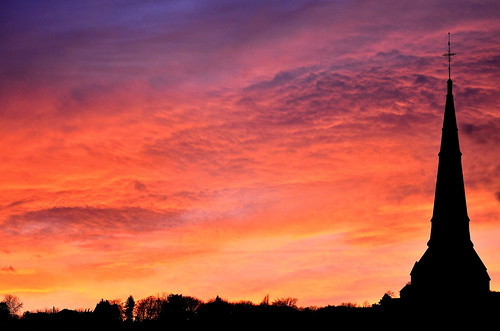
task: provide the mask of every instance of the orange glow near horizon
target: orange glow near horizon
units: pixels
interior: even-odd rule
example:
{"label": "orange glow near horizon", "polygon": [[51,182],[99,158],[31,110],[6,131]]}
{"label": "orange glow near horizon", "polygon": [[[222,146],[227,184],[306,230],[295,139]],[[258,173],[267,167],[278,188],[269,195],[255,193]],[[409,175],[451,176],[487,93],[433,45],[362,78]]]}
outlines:
{"label": "orange glow near horizon", "polygon": [[[165,292],[194,296],[205,301],[218,295],[231,301],[248,300],[258,303],[264,298],[297,297],[299,306],[339,305],[343,302],[376,303],[388,289],[396,293],[410,280],[409,271],[425,251],[430,229],[447,75],[447,62],[439,56],[446,48],[448,28],[458,55],[453,60],[452,74],[472,240],[491,277],[491,290],[500,290],[500,184],[498,63],[500,50],[499,8],[463,7],[464,13],[451,12],[438,19],[433,16],[440,6],[429,5],[425,13],[388,1],[376,8],[368,2],[354,5],[340,1],[334,4],[277,4],[264,10],[250,4],[224,11],[216,5],[196,6],[180,3],[170,8],[147,7],[98,10],[100,5],[81,4],[73,18],[53,7],[57,19],[36,33],[29,29],[45,23],[47,11],[6,6],[7,50],[0,91],[0,239],[0,293],[20,296],[26,311],[47,308],[93,308],[100,299],[140,298]],[[103,24],[102,14],[109,18],[110,25]]]}

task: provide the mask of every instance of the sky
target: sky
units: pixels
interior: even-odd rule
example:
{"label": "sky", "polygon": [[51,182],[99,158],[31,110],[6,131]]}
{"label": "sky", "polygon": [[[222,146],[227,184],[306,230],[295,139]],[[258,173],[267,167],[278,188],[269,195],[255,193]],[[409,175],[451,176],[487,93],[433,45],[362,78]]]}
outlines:
{"label": "sky", "polygon": [[296,297],[299,307],[337,305],[345,302],[376,303],[388,290],[398,295],[415,263],[424,253],[429,236],[448,71],[446,57],[448,35],[451,31],[452,75],[472,242],[489,271],[492,290],[500,290],[500,2],[496,1],[259,1],[22,1],[6,0],[0,3],[0,258],[0,294],[18,295],[27,310],[50,308],[93,308],[101,298],[109,300],[172,293],[194,296],[204,301],[219,296],[230,301],[248,300],[258,303],[264,298]]}

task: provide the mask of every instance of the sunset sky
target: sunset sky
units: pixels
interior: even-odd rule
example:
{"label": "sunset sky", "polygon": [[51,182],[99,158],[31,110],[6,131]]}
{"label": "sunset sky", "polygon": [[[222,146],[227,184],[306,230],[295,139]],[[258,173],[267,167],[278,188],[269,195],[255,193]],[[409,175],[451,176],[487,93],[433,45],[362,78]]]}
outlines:
{"label": "sunset sky", "polygon": [[230,301],[250,300],[258,304],[268,293],[271,301],[280,297],[297,297],[299,306],[337,305],[346,302],[377,302],[386,291],[398,292],[410,279],[410,270],[425,250],[429,238],[447,77],[447,32],[452,32],[452,75],[472,241],[489,272],[492,290],[500,291],[500,3],[496,1],[258,1],[29,1],[3,0],[0,7],[0,294],[17,294],[27,311],[48,307],[93,308],[100,299],[139,299],[164,292],[190,295],[206,301],[218,295]]}

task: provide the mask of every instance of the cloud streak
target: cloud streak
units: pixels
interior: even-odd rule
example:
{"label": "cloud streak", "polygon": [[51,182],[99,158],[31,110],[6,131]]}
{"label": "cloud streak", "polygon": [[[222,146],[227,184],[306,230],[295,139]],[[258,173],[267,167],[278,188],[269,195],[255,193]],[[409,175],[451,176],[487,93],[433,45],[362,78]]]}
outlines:
{"label": "cloud streak", "polygon": [[177,225],[176,217],[179,213],[177,211],[163,212],[157,212],[136,207],[112,208],[78,207],[54,207],[43,210],[31,211],[18,215],[11,215],[3,224],[4,231],[8,231],[18,235],[46,234],[55,231],[67,234],[76,233],[85,237],[90,232],[102,232],[102,228],[107,228],[106,233],[129,232],[153,231],[157,229],[169,228]]}

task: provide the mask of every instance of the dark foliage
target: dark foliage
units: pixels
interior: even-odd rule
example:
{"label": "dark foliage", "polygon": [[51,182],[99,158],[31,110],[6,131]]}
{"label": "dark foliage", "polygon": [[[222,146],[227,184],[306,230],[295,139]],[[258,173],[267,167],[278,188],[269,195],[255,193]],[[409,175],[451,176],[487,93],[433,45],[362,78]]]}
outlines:
{"label": "dark foliage", "polygon": [[101,299],[101,300],[96,306],[93,312],[93,318],[98,324],[111,326],[118,325],[122,320],[121,311],[117,304],[113,304],[106,300]]}
{"label": "dark foliage", "polygon": [[[220,330],[274,330],[373,329],[401,329],[426,328],[430,325],[447,327],[461,327],[468,326],[477,329],[494,324],[500,311],[500,299],[498,293],[492,292],[490,297],[482,302],[465,303],[445,302],[441,305],[431,304],[414,304],[393,298],[386,293],[377,304],[370,307],[359,307],[354,304],[347,303],[340,306],[312,307],[301,308],[296,305],[297,300],[293,298],[276,299],[272,304],[265,300],[260,304],[244,301],[232,303],[219,297],[205,302],[192,297],[176,294],[160,297],[151,296],[138,301],[136,305],[132,304],[133,300],[127,299],[124,310],[129,312],[123,316],[117,304],[102,299],[93,310],[77,311],[65,309],[59,311],[55,309],[42,312],[25,312],[21,318],[14,318],[0,302],[0,330],[193,330],[213,328]],[[135,306],[136,316],[130,315],[131,308]],[[137,309],[140,302],[143,308]]]}
{"label": "dark foliage", "polygon": [[127,300],[124,307],[125,311],[125,318],[127,322],[129,322],[133,321],[134,315],[135,301],[132,295],[130,295],[127,299]]}

